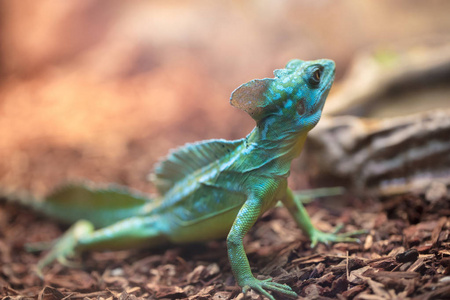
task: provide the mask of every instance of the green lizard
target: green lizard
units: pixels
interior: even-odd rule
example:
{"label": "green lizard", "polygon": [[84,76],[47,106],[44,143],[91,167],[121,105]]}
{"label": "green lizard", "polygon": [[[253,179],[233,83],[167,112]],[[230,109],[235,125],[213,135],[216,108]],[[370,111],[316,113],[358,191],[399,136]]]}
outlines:
{"label": "green lizard", "polygon": [[86,185],[69,185],[61,188],[49,195],[44,202],[28,203],[36,209],[61,220],[74,224],[63,236],[54,243],[52,248],[37,265],[39,271],[54,260],[67,263],[66,258],[76,251],[95,249],[112,249],[146,245],[150,247],[170,243],[178,244],[227,237],[228,256],[235,278],[244,291],[253,289],[273,300],[268,290],[296,298],[296,293],[287,285],[276,283],[270,279],[262,280],[256,279],[252,273],[243,247],[243,237],[263,213],[280,201],[286,206],[299,226],[306,232],[314,245],[318,242],[357,241],[348,234],[338,235],[319,231],[312,225],[309,217],[302,204],[286,185],[292,160],[300,154],[308,132],[319,121],[326,98],[334,80],[335,66],[333,61],[324,59],[313,61],[291,60],[284,69],[274,71],[275,78],[254,80],[242,85],[233,92],[230,100],[232,105],[248,113],[256,122],[256,126],[246,138],[233,141],[221,140],[209,140],[186,145],[173,151],[162,161],[157,164],[152,179],[160,195],[151,199],[147,196],[123,187],[96,188]]}

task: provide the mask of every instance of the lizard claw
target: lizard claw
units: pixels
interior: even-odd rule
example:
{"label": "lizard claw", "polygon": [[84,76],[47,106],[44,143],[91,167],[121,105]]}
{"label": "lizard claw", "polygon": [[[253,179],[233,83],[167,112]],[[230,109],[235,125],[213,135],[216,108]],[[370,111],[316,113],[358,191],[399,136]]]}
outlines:
{"label": "lizard claw", "polygon": [[246,282],[242,290],[244,294],[250,289],[253,289],[266,297],[271,300],[276,300],[267,290],[273,291],[284,295],[293,298],[297,298],[298,296],[288,285],[279,283],[273,282],[271,278],[263,280],[259,280],[253,277],[254,278],[249,279],[247,283]]}
{"label": "lizard claw", "polygon": [[357,235],[366,234],[368,230],[358,230],[350,232],[338,234],[338,232],[342,229],[343,225],[339,223],[335,228],[332,233],[326,233],[316,229],[310,234],[311,244],[311,248],[313,248],[320,242],[328,245],[331,242],[341,242],[360,243],[360,240],[357,238],[351,237]]}

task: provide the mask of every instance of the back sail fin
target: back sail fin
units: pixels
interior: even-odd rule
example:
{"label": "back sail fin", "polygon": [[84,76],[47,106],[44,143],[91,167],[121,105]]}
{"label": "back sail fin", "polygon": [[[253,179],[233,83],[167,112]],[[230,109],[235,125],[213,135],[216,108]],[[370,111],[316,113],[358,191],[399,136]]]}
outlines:
{"label": "back sail fin", "polygon": [[238,147],[243,144],[244,139],[229,141],[221,139],[214,139],[193,143],[188,143],[181,147],[171,150],[168,156],[156,164],[153,175],[151,174],[150,179],[154,184],[162,196],[178,182],[184,179],[185,177],[197,172],[204,167],[210,164],[218,161],[225,156],[231,154]]}

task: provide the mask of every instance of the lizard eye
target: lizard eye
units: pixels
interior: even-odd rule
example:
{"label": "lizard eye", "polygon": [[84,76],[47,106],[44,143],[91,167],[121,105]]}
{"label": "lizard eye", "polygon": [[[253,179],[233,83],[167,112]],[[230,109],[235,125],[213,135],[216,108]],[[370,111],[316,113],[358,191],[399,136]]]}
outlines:
{"label": "lizard eye", "polygon": [[314,79],[318,81],[320,81],[321,76],[321,72],[320,70],[316,70],[313,74]]}
{"label": "lizard eye", "polygon": [[318,66],[314,66],[311,71],[308,81],[311,86],[316,87],[320,84],[321,77],[323,69]]}

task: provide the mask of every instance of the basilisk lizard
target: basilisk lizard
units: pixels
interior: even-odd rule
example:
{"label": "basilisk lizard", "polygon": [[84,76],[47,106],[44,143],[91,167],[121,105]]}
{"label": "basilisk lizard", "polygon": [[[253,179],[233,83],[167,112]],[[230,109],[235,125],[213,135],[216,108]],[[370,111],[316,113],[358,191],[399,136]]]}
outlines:
{"label": "basilisk lizard", "polygon": [[312,225],[309,216],[301,203],[286,185],[292,160],[300,154],[308,132],[319,121],[326,98],[334,80],[335,66],[334,61],[322,59],[314,61],[291,60],[284,69],[274,71],[275,78],[253,80],[242,85],[233,92],[230,100],[232,105],[248,113],[256,122],[256,126],[247,137],[235,141],[219,140],[208,140],[186,145],[170,152],[166,159],[157,164],[152,179],[160,195],[152,198],[123,187],[96,188],[86,185],[69,185],[60,188],[47,197],[45,202],[33,202],[27,203],[37,210],[64,221],[74,223],[72,227],[54,243],[51,249],[37,265],[39,272],[54,260],[67,263],[66,258],[76,251],[132,247],[140,245],[156,246],[168,243],[178,244],[227,237],[228,256],[234,276],[244,292],[253,289],[273,300],[273,296],[267,291],[272,291],[295,298],[297,294],[287,285],[274,282],[270,279],[262,280],[256,279],[252,273],[243,247],[243,237],[263,213],[280,201],[286,206],[298,225],[306,232],[314,245],[318,242],[355,241],[349,234],[322,233]]}

